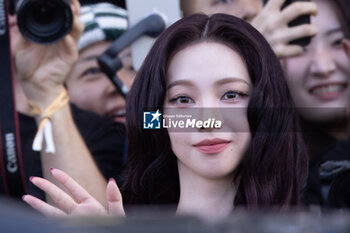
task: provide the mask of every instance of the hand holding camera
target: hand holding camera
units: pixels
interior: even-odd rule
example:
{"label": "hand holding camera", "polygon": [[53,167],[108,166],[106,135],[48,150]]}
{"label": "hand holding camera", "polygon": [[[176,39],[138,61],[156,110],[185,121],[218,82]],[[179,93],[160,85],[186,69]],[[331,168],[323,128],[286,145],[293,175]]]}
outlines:
{"label": "hand holding camera", "polygon": [[308,39],[294,43],[289,43],[292,41],[307,37],[311,37],[317,34],[318,30],[315,26],[307,23],[299,25],[300,21],[300,16],[309,17],[309,15],[317,15],[317,7],[316,3],[305,1],[281,0],[271,0],[267,1],[265,0],[266,5],[262,11],[252,20],[251,24],[261,32],[269,42],[278,57],[283,58],[302,54],[303,51]]}
{"label": "hand holding camera", "polygon": [[51,1],[43,0],[11,0],[10,10],[11,14],[16,14],[18,19],[18,25],[22,34],[28,39],[41,44],[49,44],[61,40],[65,35],[69,33],[72,27],[73,19],[73,14],[69,4],[69,0],[49,0]]}
{"label": "hand holding camera", "polygon": [[[80,9],[80,5],[78,0],[70,0],[70,8],[72,13],[73,21],[72,27],[68,34],[58,41],[50,44],[40,44],[34,43],[23,36],[20,24],[16,22],[16,16],[11,16],[10,20],[10,24],[12,47],[12,51],[15,61],[17,77],[21,82],[26,95],[30,99],[36,103],[40,108],[45,109],[57,96],[63,90],[63,84],[67,77],[72,66],[78,57],[78,50],[77,45],[81,34],[85,26],[79,21]],[[33,25],[26,28],[35,28],[36,24],[32,24]],[[50,1],[50,2],[61,1],[65,1],[63,0]],[[22,7],[26,1],[22,1]],[[35,33],[41,30],[34,30]],[[34,1],[27,0],[28,3]],[[22,20],[18,16],[17,20]],[[57,22],[53,24],[57,26]],[[36,2],[42,1],[38,0]],[[18,4],[17,9],[19,8]]]}

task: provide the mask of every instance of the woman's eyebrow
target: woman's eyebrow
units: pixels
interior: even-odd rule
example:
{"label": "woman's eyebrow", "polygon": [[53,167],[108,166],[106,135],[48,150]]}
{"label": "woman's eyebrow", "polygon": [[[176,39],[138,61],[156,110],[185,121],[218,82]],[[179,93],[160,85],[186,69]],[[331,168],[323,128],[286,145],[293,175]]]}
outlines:
{"label": "woman's eyebrow", "polygon": [[326,35],[330,35],[334,33],[341,32],[342,32],[342,28],[340,26],[336,26],[336,27],[330,29],[325,32]]}
{"label": "woman's eyebrow", "polygon": [[189,86],[193,86],[193,83],[191,81],[187,80],[177,80],[173,82],[168,85],[167,90],[175,86],[180,85]]}
{"label": "woman's eyebrow", "polygon": [[244,79],[243,78],[233,77],[226,77],[228,78],[224,78],[215,82],[217,86],[218,85],[222,85],[227,83],[240,82],[245,84],[249,86],[250,86],[250,83]]}

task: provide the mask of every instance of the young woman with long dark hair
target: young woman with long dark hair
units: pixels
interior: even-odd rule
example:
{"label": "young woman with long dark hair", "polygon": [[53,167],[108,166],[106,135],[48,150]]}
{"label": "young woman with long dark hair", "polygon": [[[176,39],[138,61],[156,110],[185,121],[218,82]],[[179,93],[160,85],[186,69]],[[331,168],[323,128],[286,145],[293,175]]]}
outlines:
{"label": "young woman with long dark hair", "polygon": [[[262,35],[247,23],[233,16],[218,14],[211,16],[197,14],[180,20],[165,31],[154,44],[136,78],[128,98],[127,107],[127,125],[129,141],[129,151],[122,189],[123,202],[127,205],[162,204],[177,204],[177,213],[193,213],[210,219],[221,218],[229,215],[235,206],[257,209],[263,207],[284,207],[299,204],[301,191],[305,182],[307,170],[307,157],[300,137],[292,101],[278,59]],[[166,112],[168,108],[178,110],[194,108],[205,109],[215,112],[217,108],[236,109],[244,109],[244,114],[230,116],[232,121],[239,120],[240,130],[234,131],[218,132],[214,129],[198,129],[193,132],[173,132],[164,128],[157,130],[144,130],[142,120],[144,109],[152,109]],[[57,203],[62,210],[48,205],[29,195],[24,196],[24,200],[35,208],[47,214],[106,213],[105,209],[66,174],[57,169],[52,169],[53,176],[67,188],[74,199],[44,179],[33,176],[31,181],[50,195]],[[115,182],[111,180],[108,185],[107,192],[110,213],[124,213],[122,199]]]}
{"label": "young woman with long dark hair", "polygon": [[[350,198],[349,193],[346,189],[336,188],[330,183],[335,183],[335,179],[350,163],[350,117],[349,113],[350,107],[350,60],[343,48],[342,41],[346,49],[345,38],[350,38],[349,5],[349,0],[313,0],[318,6],[318,14],[311,17],[311,23],[319,29],[319,33],[314,36],[302,55],[289,58],[283,61],[288,85],[303,122],[304,139],[310,158],[310,172],[306,202],[309,204],[332,207],[350,207]],[[346,183],[339,186],[347,187]]]}

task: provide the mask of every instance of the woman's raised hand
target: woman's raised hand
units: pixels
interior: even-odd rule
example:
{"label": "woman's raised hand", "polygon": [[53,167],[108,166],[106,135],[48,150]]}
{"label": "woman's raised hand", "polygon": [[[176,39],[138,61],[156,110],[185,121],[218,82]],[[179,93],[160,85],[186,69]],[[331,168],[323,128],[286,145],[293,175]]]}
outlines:
{"label": "woman's raised hand", "polygon": [[288,42],[305,37],[314,36],[318,31],[317,26],[310,24],[306,24],[293,27],[288,27],[288,23],[302,15],[317,15],[317,4],[313,2],[307,2],[297,1],[289,5],[281,11],[280,9],[286,0],[269,0],[266,5],[258,15],[250,22],[256,29],[261,32],[270,44],[276,54],[280,58],[286,58],[286,57],[299,55],[303,53],[303,47],[299,45],[292,45]]}
{"label": "woman's raised hand", "polygon": [[76,215],[110,215],[125,216],[122,200],[122,197],[118,187],[114,179],[110,179],[107,186],[107,192],[108,210],[107,210],[83,188],[74,180],[64,172],[58,169],[51,169],[51,173],[56,180],[65,187],[69,194],[59,188],[48,180],[38,177],[31,177],[30,179],[33,184],[45,192],[57,204],[57,208],[31,195],[24,195],[23,200],[35,209],[46,215],[53,216]]}

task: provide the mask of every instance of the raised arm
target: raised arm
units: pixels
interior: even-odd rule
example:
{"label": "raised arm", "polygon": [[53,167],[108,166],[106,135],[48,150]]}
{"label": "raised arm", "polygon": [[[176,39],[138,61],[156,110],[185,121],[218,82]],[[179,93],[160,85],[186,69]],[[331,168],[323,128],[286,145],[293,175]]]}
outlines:
{"label": "raised arm", "polygon": [[[23,94],[17,102],[20,109],[18,110],[33,116],[33,113],[27,104],[27,100],[33,101],[43,112],[65,89],[64,84],[72,66],[78,57],[77,43],[85,26],[79,21],[80,9],[80,5],[78,0],[71,0],[71,6],[74,16],[73,26],[71,32],[60,41],[54,44],[48,45],[39,45],[31,42],[22,37],[17,27],[11,27],[12,50],[15,59],[16,71],[16,85],[20,85],[16,91],[23,89]],[[59,185],[59,184],[49,173],[49,168],[52,167],[60,168],[69,174],[87,190],[94,197],[102,204],[106,206],[106,181],[99,171],[76,126],[73,120],[71,111],[69,105],[67,104],[53,113],[50,118],[52,125],[53,140],[56,149],[55,153],[46,153],[44,144],[41,153],[42,170],[44,177]],[[35,116],[38,126],[42,119],[40,116]],[[11,17],[13,24],[17,23],[15,17]]]}

